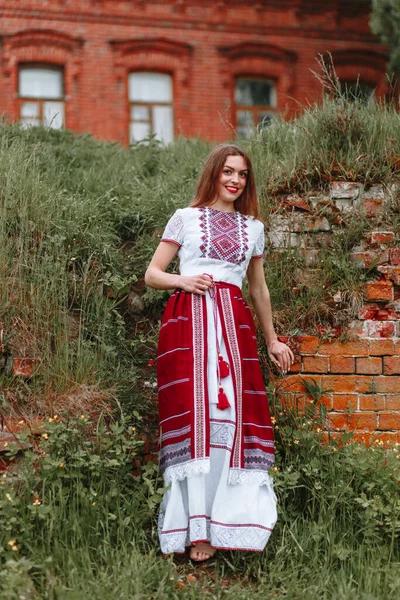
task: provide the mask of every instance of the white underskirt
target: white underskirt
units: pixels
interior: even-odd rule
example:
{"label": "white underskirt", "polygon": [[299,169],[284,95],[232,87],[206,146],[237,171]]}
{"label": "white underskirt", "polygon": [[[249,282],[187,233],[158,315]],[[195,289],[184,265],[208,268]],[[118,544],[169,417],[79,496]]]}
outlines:
{"label": "white underskirt", "polygon": [[[232,485],[228,483],[230,457],[235,429],[235,411],[233,383],[230,375],[222,380],[224,389],[232,408],[222,411],[217,408],[217,391],[215,337],[210,299],[207,298],[208,317],[209,351],[208,371],[211,442],[209,472],[195,473],[182,479],[176,478],[169,483],[160,508],[159,521],[159,535],[161,550],[164,554],[185,552],[185,548],[199,541],[209,541],[214,548],[231,550],[262,551],[266,544],[277,519],[276,497],[271,478],[263,476],[263,486],[256,483]],[[220,328],[218,332],[222,355],[226,359],[226,352]]]}

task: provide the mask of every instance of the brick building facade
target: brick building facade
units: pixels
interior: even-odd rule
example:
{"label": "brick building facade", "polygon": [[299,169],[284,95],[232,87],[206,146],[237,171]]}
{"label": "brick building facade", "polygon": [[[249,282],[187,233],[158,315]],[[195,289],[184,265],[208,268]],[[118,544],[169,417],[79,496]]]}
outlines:
{"label": "brick building facade", "polygon": [[310,71],[317,68],[316,57],[331,51],[339,77],[351,86],[358,78],[365,92],[383,96],[387,92],[385,70],[387,57],[384,49],[369,30],[370,0],[364,0],[220,0],[0,0],[0,112],[8,118],[34,124],[42,121],[54,127],[64,126],[79,133],[88,132],[99,138],[115,140],[124,144],[153,132],[167,141],[178,135],[221,141],[232,138],[237,131],[245,133],[248,126],[259,121],[267,121],[275,114],[292,115],[300,106],[321,96],[321,85]]}

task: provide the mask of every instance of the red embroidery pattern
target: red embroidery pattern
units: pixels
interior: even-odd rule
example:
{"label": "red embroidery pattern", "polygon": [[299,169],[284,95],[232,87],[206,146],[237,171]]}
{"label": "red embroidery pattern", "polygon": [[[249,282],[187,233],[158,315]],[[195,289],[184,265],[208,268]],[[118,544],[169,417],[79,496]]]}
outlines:
{"label": "red embroidery pattern", "polygon": [[229,213],[212,209],[208,207],[201,207],[200,226],[202,233],[202,242],[200,249],[202,253],[202,257],[213,259],[222,260],[232,263],[239,264],[245,260],[245,254],[248,249],[248,239],[246,217],[240,213]]}

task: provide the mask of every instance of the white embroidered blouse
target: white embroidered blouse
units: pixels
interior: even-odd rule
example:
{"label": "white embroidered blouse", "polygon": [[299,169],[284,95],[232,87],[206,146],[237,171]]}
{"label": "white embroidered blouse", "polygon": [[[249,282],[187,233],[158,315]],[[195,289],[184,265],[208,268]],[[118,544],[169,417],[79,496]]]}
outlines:
{"label": "white embroidered blouse", "polygon": [[234,284],[241,288],[251,258],[262,258],[264,250],[265,240],[264,227],[263,223],[253,217],[244,215],[239,212],[232,213],[206,207],[177,209],[168,222],[160,241],[172,242],[179,246],[180,274],[190,276],[206,273],[213,276],[215,281],[223,281]]}

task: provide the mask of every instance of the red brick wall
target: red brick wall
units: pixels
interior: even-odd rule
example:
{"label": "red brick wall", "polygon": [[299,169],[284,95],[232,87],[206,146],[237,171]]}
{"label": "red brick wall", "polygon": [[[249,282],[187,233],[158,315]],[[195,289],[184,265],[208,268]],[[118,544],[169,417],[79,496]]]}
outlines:
{"label": "red brick wall", "polygon": [[339,76],[368,82],[377,87],[378,96],[386,92],[385,68],[386,56],[384,50],[370,33],[368,25],[369,2],[365,0],[350,3],[346,0],[292,0],[248,2],[241,0],[170,0],[30,0],[0,0],[0,37],[1,41],[0,112],[17,119],[17,72],[19,63],[28,61],[51,63],[65,67],[66,126],[78,132],[90,132],[98,137],[126,143],[128,139],[127,75],[131,70],[142,69],[166,72],[173,75],[174,92],[175,133],[221,141],[232,137],[231,126],[234,122],[234,76],[266,77],[275,81],[278,93],[278,109],[289,116],[302,103],[320,98],[320,85],[309,69],[316,69],[316,55],[329,51],[334,55]]}
{"label": "red brick wall", "polygon": [[[373,264],[380,275],[363,285],[363,300],[358,309],[357,317],[344,328],[341,335],[327,336],[295,336],[288,341],[295,347],[297,359],[289,375],[280,379],[279,388],[289,398],[295,398],[301,409],[311,400],[302,380],[316,382],[324,391],[321,400],[327,409],[326,430],[332,432],[353,430],[356,437],[367,442],[376,441],[400,442],[400,247],[395,243],[399,232],[373,229],[364,235],[362,242],[352,249],[351,258],[360,269],[370,268]],[[273,214],[270,226],[270,243],[275,253],[290,246],[298,246],[309,266],[309,271],[320,268],[318,247],[323,247],[336,232],[331,220],[312,216],[323,204],[326,214],[348,214],[357,208],[370,216],[375,228],[385,210],[385,203],[400,201],[400,189],[375,186],[366,190],[358,183],[333,183],[329,195],[311,194],[305,199],[291,196],[289,201],[283,202],[284,210]],[[337,311],[340,311],[340,296],[330,290],[337,302]]]}

